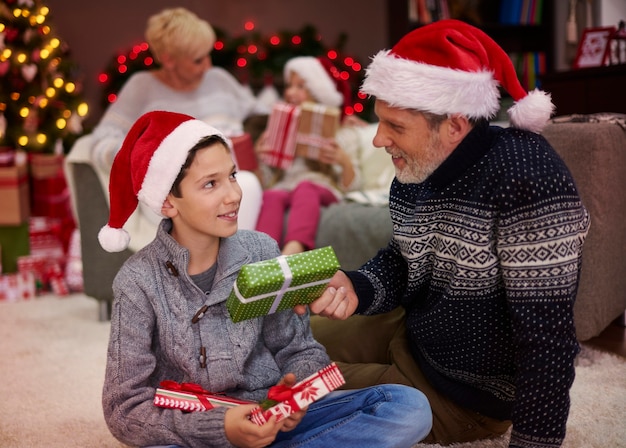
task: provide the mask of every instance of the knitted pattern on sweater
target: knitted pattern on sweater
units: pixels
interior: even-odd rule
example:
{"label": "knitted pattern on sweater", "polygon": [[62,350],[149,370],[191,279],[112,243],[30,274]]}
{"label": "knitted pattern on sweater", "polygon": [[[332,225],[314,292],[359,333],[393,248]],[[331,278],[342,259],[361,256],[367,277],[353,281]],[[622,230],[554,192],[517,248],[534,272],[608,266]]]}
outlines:
{"label": "knitted pattern on sweater", "polygon": [[483,124],[476,127],[442,165],[422,184],[401,184],[395,179],[390,191],[390,210],[393,223],[393,237],[389,245],[356,273],[349,274],[359,295],[359,313],[372,314],[389,311],[399,305],[406,307],[407,328],[414,356],[432,385],[459,404],[495,418],[513,420],[511,446],[528,447],[560,446],[564,437],[569,407],[569,390],[574,378],[574,360],[579,350],[573,320],[573,309],[578,283],[583,243],[589,227],[589,216],[579,197],[572,177],[564,163],[543,137],[524,131],[491,127]]}

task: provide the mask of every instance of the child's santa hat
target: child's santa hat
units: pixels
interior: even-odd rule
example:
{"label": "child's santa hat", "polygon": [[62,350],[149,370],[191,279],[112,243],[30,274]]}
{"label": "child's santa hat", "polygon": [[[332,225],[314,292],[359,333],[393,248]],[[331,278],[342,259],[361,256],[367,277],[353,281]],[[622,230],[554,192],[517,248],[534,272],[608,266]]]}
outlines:
{"label": "child's santa hat", "polygon": [[110,199],[110,213],[108,223],[99,231],[98,238],[101,246],[108,252],[119,252],[128,247],[130,236],[122,227],[138,206],[139,200],[157,214],[161,216],[161,208],[188,156],[189,150],[205,137],[216,135],[225,138],[218,130],[207,124],[188,115],[162,111],[153,111],[145,114],[138,119],[131,128],[114,160],[110,175],[109,191]]}
{"label": "child's santa hat", "polygon": [[289,79],[290,73],[294,72],[304,79],[307,88],[315,100],[324,105],[341,108],[350,105],[351,99],[350,87],[346,80],[342,79],[339,71],[327,57],[298,56],[291,59],[285,64],[284,71],[284,78],[286,83]]}
{"label": "child's santa hat", "polygon": [[406,35],[390,50],[384,50],[375,55],[366,72],[366,77],[361,88],[362,92],[376,97],[394,107],[412,109],[444,115],[449,114],[461,114],[471,118],[493,118],[499,109],[499,86],[503,87],[516,103],[508,110],[512,126],[540,133],[554,110],[550,95],[537,89],[529,93],[520,84],[511,60],[501,47],[482,31],[466,23],[456,20],[441,20],[414,30]]}

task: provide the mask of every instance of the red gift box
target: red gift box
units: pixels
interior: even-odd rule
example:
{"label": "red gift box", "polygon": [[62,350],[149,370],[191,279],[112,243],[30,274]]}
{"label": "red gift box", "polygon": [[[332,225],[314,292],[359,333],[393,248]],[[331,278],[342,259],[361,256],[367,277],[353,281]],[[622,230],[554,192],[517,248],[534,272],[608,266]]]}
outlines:
{"label": "red gift box", "polygon": [[189,412],[194,411],[205,411],[222,406],[231,407],[242,404],[255,404],[254,402],[237,399],[218,394],[213,394],[203,389],[200,385],[192,383],[179,383],[169,380],[160,382],[160,388],[157,388],[153,402],[156,406],[165,408],[178,409]]}
{"label": "red gift box", "polygon": [[[337,366],[334,362],[292,386],[286,386],[282,385],[271,387],[268,393],[268,399],[280,402],[266,409],[259,406],[253,410],[249,419],[260,426],[265,423],[275,414],[277,422],[281,420],[311,404],[344,384],[345,380]],[[190,412],[197,411],[206,411],[221,406],[233,407],[242,404],[257,404],[253,402],[211,393],[194,383],[180,383],[167,380],[160,383],[160,387],[156,391],[153,403],[159,407],[177,409]]]}
{"label": "red gift box", "polygon": [[244,134],[236,136],[230,138],[233,148],[234,155],[236,160],[237,166],[239,170],[251,171],[255,172],[258,168],[258,162],[252,138],[249,133],[244,133]]}
{"label": "red gift box", "polygon": [[345,384],[345,380],[338,367],[334,362],[327,366],[300,382],[291,387],[277,386],[271,388],[268,394],[268,398],[280,402],[268,409],[256,408],[250,415],[250,420],[261,426],[268,421],[270,417],[275,416],[277,422],[300,410],[323,397],[332,391]]}
{"label": "red gift box", "polygon": [[261,154],[261,160],[267,165],[283,169],[289,168],[293,162],[295,155],[297,130],[299,125],[300,107],[282,102],[276,102],[268,119],[267,132],[267,141],[271,151]]}

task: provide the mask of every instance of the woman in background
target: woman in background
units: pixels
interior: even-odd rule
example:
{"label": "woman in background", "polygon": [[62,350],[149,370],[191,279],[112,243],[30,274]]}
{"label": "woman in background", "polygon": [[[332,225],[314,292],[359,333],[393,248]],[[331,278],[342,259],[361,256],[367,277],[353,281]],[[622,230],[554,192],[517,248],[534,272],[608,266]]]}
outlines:
{"label": "woman in background", "polygon": [[[93,133],[94,141],[91,158],[101,177],[108,183],[108,176],[115,156],[121,147],[122,141],[134,122],[147,111],[164,110],[183,113],[204,121],[219,129],[229,138],[243,133],[243,121],[249,116],[268,112],[245,87],[223,68],[212,66],[210,54],[216,39],[215,32],[209,23],[183,7],[162,10],[148,19],[145,37],[153,56],[159,64],[159,69],[136,72],[128,79],[120,91],[116,101],[109,106]],[[254,229],[261,203],[262,187],[253,172],[239,172],[238,180],[245,194],[240,211],[239,222],[241,228]],[[148,212],[145,217],[150,216],[155,231],[160,218]]]}

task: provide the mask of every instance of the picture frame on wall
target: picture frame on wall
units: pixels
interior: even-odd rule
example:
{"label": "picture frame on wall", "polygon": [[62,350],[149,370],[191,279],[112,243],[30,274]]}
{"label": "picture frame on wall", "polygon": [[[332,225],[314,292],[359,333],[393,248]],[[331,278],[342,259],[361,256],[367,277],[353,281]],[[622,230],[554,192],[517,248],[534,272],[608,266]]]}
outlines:
{"label": "picture frame on wall", "polygon": [[578,47],[576,56],[573,65],[574,69],[593,67],[599,67],[608,64],[610,48],[610,39],[616,29],[615,27],[597,27],[593,28],[588,28],[584,29]]}

